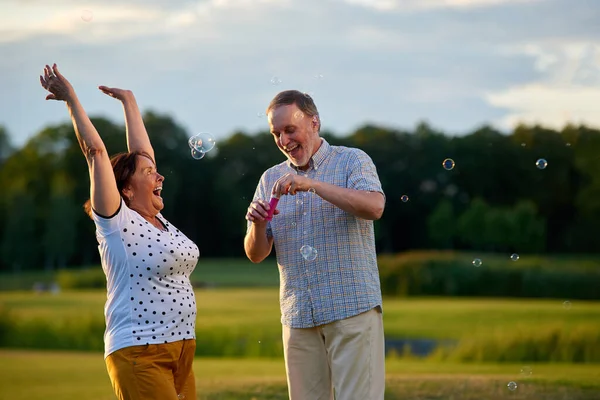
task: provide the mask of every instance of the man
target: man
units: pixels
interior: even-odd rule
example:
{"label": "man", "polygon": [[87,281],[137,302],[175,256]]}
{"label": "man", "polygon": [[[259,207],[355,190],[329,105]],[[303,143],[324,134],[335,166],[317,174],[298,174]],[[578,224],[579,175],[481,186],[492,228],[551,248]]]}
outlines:
{"label": "man", "polygon": [[[270,254],[274,243],[280,274],[280,303],[282,315],[284,352],[290,400],[327,400],[335,398],[339,400],[384,400],[385,366],[381,291],[375,250],[373,222],[381,217],[386,202],[375,167],[369,156],[363,150],[331,145],[319,135],[321,125],[318,111],[311,97],[294,90],[280,92],[273,98],[266,111],[271,131],[277,146],[289,159],[269,169],[262,176],[246,216],[248,227],[244,243],[247,256],[254,263],[261,262]],[[280,199],[271,221],[267,220],[270,208],[268,202],[272,194]],[[308,245],[311,250],[308,254],[304,251]]]}

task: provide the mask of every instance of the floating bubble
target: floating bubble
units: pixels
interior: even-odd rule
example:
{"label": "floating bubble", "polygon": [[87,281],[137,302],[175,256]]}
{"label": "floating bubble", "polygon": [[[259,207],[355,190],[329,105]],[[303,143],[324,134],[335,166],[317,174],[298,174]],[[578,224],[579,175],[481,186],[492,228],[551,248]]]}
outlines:
{"label": "floating bubble", "polygon": [[297,200],[296,201],[297,205],[302,205],[303,203],[303,201],[299,199]]}
{"label": "floating bubble", "polygon": [[482,264],[482,260],[478,258],[475,258],[472,262],[472,264],[476,267],[480,267]]}
{"label": "floating bubble", "polygon": [[409,197],[406,195],[402,195],[401,197],[401,201],[406,203],[407,202],[409,201]]}
{"label": "floating bubble", "polygon": [[571,143],[566,143],[566,146],[569,147],[571,146]]}
{"label": "floating bubble", "polygon": [[572,304],[569,300],[563,302],[563,308],[567,310],[570,310],[572,306]]}
{"label": "floating bubble", "polygon": [[315,77],[315,79],[320,80],[324,79],[324,75],[322,74],[316,74]]}
{"label": "floating bubble", "polygon": [[282,81],[279,77],[275,76],[273,76],[270,81],[274,85],[278,85],[282,83]]}
{"label": "floating bubble", "polygon": [[83,21],[88,22],[92,21],[93,17],[93,12],[90,10],[86,9],[82,11],[81,18]]}
{"label": "floating bubble", "polygon": [[526,143],[521,143],[521,146],[524,147],[526,146]]}
{"label": "floating bubble", "polygon": [[536,161],[536,165],[538,169],[544,169],[546,168],[548,163],[547,162],[545,159],[539,159]]}
{"label": "floating bubble", "polygon": [[178,399],[182,400],[185,399],[185,395],[182,393],[180,393],[177,395]]}
{"label": "floating bubble", "polygon": [[294,229],[296,226],[296,222],[292,222],[291,224]]}
{"label": "floating bubble", "polygon": [[520,258],[518,254],[515,253],[510,256],[512,257],[510,257],[512,261],[516,261],[520,259],[518,258]]}
{"label": "floating bubble", "polygon": [[452,170],[455,166],[455,163],[453,159],[448,158],[444,160],[442,164],[444,169],[448,170]]}
{"label": "floating bubble", "polygon": [[301,111],[300,110],[296,111],[293,115],[294,119],[298,120],[304,118],[304,113]]}
{"label": "floating bubble", "polygon": [[206,153],[202,151],[197,150],[196,148],[192,148],[191,150],[191,154],[194,159],[198,160],[202,159],[205,155]]}
{"label": "floating bubble", "polygon": [[213,149],[216,143],[215,139],[211,134],[207,133],[200,133],[193,136],[188,140],[189,147],[205,153]]}
{"label": "floating bubble", "polygon": [[258,341],[259,344],[261,344],[261,341]]}
{"label": "floating bubble", "polygon": [[312,261],[316,259],[317,255],[317,250],[311,246],[305,245],[303,245],[300,250],[301,253],[304,259],[308,261]]}
{"label": "floating bubble", "polygon": [[528,376],[532,375],[532,368],[529,366],[525,366],[521,368],[520,374],[524,376]]}
{"label": "floating bubble", "polygon": [[514,391],[516,390],[518,386],[516,382],[512,381],[508,383],[507,386],[510,391]]}
{"label": "floating bubble", "polygon": [[316,194],[316,190],[315,189],[311,187],[311,188],[308,189],[308,193],[315,194]]}
{"label": "floating bubble", "polygon": [[265,114],[261,112],[258,112],[257,115],[258,118],[264,118],[265,116]]}

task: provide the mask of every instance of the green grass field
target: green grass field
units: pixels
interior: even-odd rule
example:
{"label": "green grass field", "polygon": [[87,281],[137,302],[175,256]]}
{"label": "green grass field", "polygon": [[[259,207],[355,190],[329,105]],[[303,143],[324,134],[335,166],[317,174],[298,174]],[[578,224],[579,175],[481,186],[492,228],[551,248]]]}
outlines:
{"label": "green grass field", "polygon": [[[196,287],[275,287],[279,285],[279,277],[277,265],[275,259],[271,257],[258,264],[254,264],[243,258],[201,259],[191,276],[192,281]],[[32,271],[17,274],[9,273],[0,273],[0,291],[13,290],[31,290],[35,283],[39,282],[47,285],[57,280],[58,272]],[[100,265],[88,267],[82,270],[98,274],[99,279],[103,279],[103,273]],[[76,273],[82,269],[72,268],[65,271]]]}
{"label": "green grass field", "polygon": [[[490,334],[499,330],[513,331],[520,330],[540,331],[548,327],[560,326],[571,330],[577,327],[587,327],[600,330],[600,302],[582,301],[572,301],[566,308],[562,300],[469,298],[384,298],[384,315],[386,335],[395,337],[453,339],[476,333]],[[278,293],[277,288],[201,289],[196,291],[198,311],[198,329],[204,330],[237,329],[260,329],[267,333],[280,332]],[[69,291],[56,294],[18,291],[0,292],[0,306],[13,313],[20,320],[44,320],[56,322],[77,319],[102,318],[106,292],[99,290],[84,291]]]}
{"label": "green grass field", "polygon": [[[536,364],[525,366],[518,364],[460,364],[391,359],[386,362],[386,399],[445,400],[453,399],[470,400],[524,399],[531,400],[597,400],[600,396],[600,365]],[[0,350],[0,398],[14,400],[70,399],[89,400],[108,400],[114,398],[101,353],[53,352],[36,352],[16,350]],[[196,358],[194,366],[198,390],[197,400],[287,399],[283,359],[230,359]],[[517,389],[511,392],[506,385],[512,381],[517,382]],[[531,375],[522,375],[521,370],[525,367],[530,367]]]}
{"label": "green grass field", "polygon": [[[445,298],[385,298],[384,303],[384,320],[386,339],[434,339],[458,341],[459,345],[432,355],[440,359],[463,361],[540,362],[545,361],[566,362],[600,362],[600,302],[573,301],[566,308],[561,300]],[[11,291],[0,293],[0,346],[14,348],[88,350],[101,351],[104,326],[103,313],[105,294],[102,290],[66,291],[58,294]],[[197,326],[198,356],[223,357],[281,357],[281,330],[277,288],[238,289],[201,289],[196,291],[198,315]]]}

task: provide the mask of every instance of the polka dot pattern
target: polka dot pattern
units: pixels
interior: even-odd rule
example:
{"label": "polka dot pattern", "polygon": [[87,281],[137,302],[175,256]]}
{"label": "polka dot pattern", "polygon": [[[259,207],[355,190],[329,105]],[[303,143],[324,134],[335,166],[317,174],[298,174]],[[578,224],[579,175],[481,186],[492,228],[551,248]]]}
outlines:
{"label": "polka dot pattern", "polygon": [[[108,253],[103,257],[102,243],[99,236],[101,256],[104,268],[107,273],[108,291],[107,312],[107,351],[138,344],[156,344],[195,338],[196,303],[193,288],[189,278],[197,263],[199,256],[198,247],[188,238],[159,214],[158,217],[166,227],[166,231],[160,230],[122,203],[121,209],[116,217],[119,223],[112,221],[113,228],[119,228],[111,234],[119,236],[120,250],[106,246],[106,251],[114,253],[110,258]],[[109,265],[112,260],[114,265]]]}

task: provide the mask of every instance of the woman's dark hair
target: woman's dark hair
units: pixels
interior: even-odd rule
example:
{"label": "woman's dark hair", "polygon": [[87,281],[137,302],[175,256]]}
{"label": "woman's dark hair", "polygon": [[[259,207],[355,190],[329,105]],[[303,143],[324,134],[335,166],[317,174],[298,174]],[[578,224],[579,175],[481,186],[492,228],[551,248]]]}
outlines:
{"label": "woman's dark hair", "polygon": [[[132,152],[125,152],[116,154],[110,159],[117,186],[119,193],[129,207],[129,200],[122,195],[122,191],[129,182],[136,171],[136,168],[138,156],[143,156],[148,158],[154,162],[152,158],[148,153],[140,151],[136,151]],[[88,199],[83,206],[84,210],[89,217],[92,218],[92,214],[91,199]]]}

